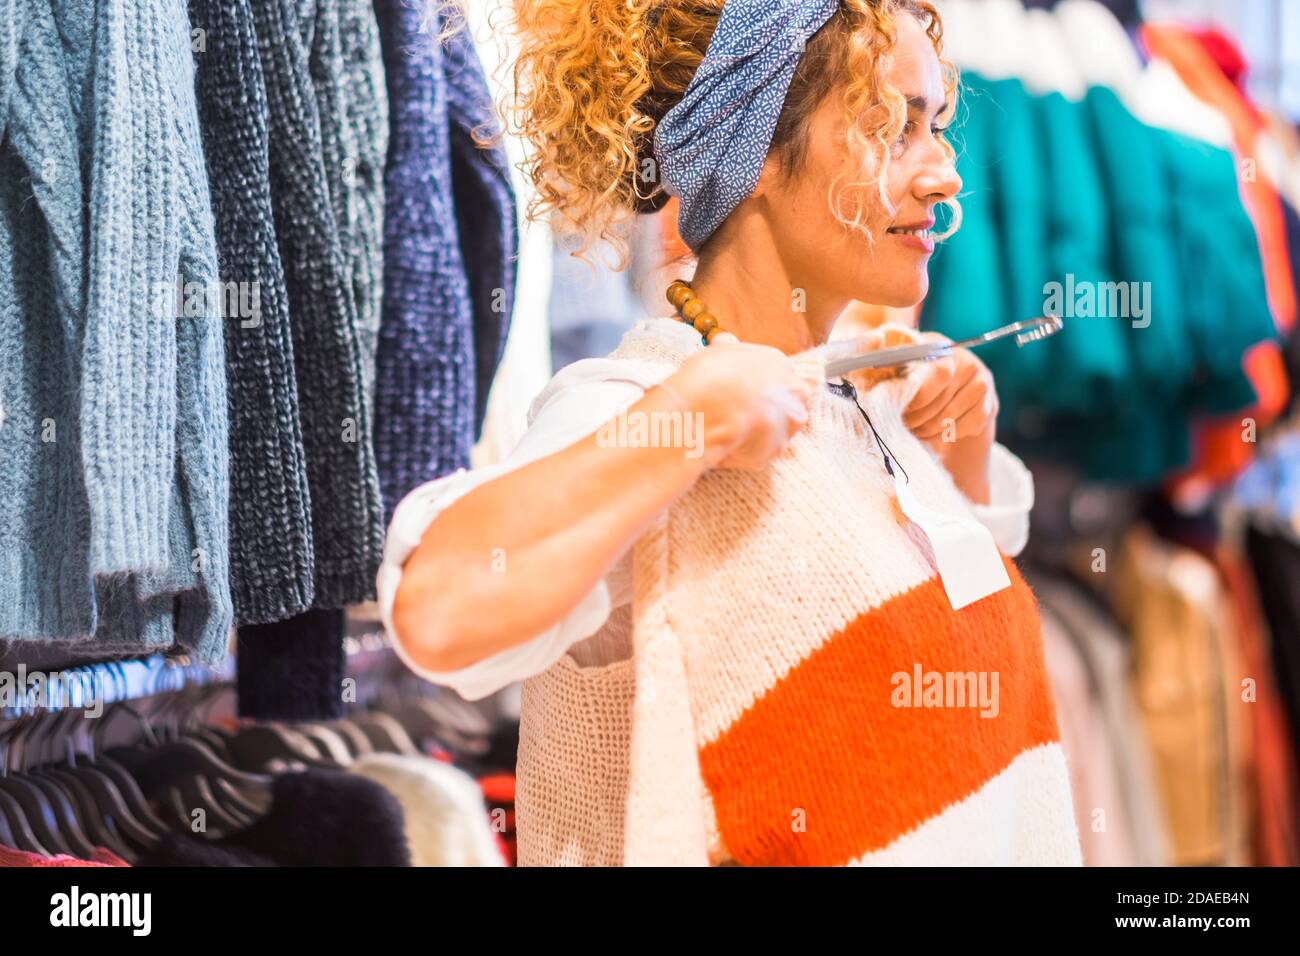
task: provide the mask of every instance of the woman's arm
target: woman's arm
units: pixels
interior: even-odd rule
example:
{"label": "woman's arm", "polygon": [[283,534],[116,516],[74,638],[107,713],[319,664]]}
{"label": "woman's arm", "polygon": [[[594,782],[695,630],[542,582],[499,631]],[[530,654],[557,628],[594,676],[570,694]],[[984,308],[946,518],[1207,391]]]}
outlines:
{"label": "woman's arm", "polygon": [[416,666],[436,673],[459,670],[529,640],[555,626],[587,596],[650,523],[711,466],[761,467],[781,450],[806,419],[810,391],[806,375],[777,350],[761,346],[718,343],[690,359],[667,380],[668,389],[652,387],[622,415],[635,416],[691,415],[697,441],[692,447],[626,446],[604,441],[599,429],[561,449],[475,487],[435,517],[406,561],[393,600],[390,626],[406,657]]}
{"label": "woman's arm", "polygon": [[[558,452],[532,462],[473,489],[436,517],[404,566],[391,613],[395,635],[416,665],[434,671],[458,670],[551,628],[585,597],[658,513],[688,488],[704,470],[703,457],[689,457],[681,447],[602,447],[597,430]],[[679,409],[664,389],[652,388],[624,414],[672,413]]]}

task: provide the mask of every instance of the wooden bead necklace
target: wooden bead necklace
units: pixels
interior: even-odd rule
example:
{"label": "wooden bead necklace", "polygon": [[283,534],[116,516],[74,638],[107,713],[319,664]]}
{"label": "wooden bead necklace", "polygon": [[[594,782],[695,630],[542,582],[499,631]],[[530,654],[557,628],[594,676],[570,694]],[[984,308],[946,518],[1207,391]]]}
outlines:
{"label": "wooden bead necklace", "polygon": [[682,280],[674,280],[667,289],[666,298],[686,324],[691,325],[702,337],[706,345],[725,332],[719,324],[717,319],[696,295],[690,284]]}

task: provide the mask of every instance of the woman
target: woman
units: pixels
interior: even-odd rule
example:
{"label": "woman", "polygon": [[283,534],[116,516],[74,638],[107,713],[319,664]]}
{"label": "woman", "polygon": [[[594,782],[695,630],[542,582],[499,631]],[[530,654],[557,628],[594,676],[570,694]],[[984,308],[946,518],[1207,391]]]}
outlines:
{"label": "woman", "polygon": [[[862,390],[828,385],[817,347],[852,300],[908,307],[924,297],[935,205],[952,202],[961,186],[940,126],[952,111],[955,83],[940,55],[941,23],[929,4],[895,0],[566,0],[518,0],[520,130],[537,148],[531,171],[542,206],[594,239],[632,211],[679,196],[681,236],[699,258],[692,284],[672,287],[673,316],[639,322],[609,358],[584,360],[560,371],[532,406],[529,431],[506,463],[433,481],[408,495],[394,517],[379,589],[386,622],[410,667],[473,698],[524,679],[517,803],[520,864],[704,864],[997,863],[1078,864],[1079,850],[1032,595],[1009,559],[1024,543],[1033,483],[1021,464],[995,441],[996,395],[987,369],[967,352]],[[679,423],[675,447],[631,435],[654,421]]]}

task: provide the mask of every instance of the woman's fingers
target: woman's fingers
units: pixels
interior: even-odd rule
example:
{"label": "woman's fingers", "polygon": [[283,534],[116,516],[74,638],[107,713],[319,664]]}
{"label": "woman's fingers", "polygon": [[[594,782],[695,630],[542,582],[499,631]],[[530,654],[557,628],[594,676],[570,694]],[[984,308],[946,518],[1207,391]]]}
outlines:
{"label": "woman's fingers", "polygon": [[951,441],[961,440],[982,433],[990,419],[995,419],[998,411],[998,401],[991,374],[985,365],[967,351],[959,350],[950,358],[955,364],[954,374],[941,392],[935,393],[932,386],[918,391],[919,396],[924,389],[930,393],[923,403],[914,402],[904,413],[904,421],[917,436],[925,440],[944,438]]}
{"label": "woman's fingers", "polygon": [[942,428],[945,423],[956,421],[973,409],[982,410],[988,399],[988,390],[984,382],[973,375],[956,390],[944,406],[935,410],[934,414],[918,423],[917,434],[928,433],[937,428]]}
{"label": "woman's fingers", "polygon": [[939,437],[947,432],[953,440],[969,436],[960,429],[964,419],[973,411],[978,415],[982,401],[982,397],[976,388],[968,387],[959,391],[948,405],[933,417],[919,424],[912,429],[917,436],[924,439]]}
{"label": "woman's fingers", "polygon": [[923,419],[929,417],[933,412],[948,395],[956,372],[955,364],[949,357],[928,363],[922,372],[923,380],[921,385],[913,396],[904,412],[905,416]]}
{"label": "woman's fingers", "polygon": [[914,434],[925,440],[944,439],[955,442],[982,434],[997,417],[999,406],[995,391],[983,380],[977,378],[954,398],[953,402],[937,420],[933,420],[914,430]]}
{"label": "woman's fingers", "polygon": [[904,411],[904,420],[909,426],[923,423],[939,415],[960,389],[974,377],[976,369],[965,363],[958,363],[951,359],[944,359],[932,371],[927,372],[927,379]]}

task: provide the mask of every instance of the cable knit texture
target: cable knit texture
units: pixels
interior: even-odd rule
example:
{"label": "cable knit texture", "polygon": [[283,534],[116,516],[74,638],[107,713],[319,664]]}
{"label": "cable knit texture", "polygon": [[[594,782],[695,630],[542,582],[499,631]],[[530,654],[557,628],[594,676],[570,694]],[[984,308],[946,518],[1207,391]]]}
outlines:
{"label": "cable knit texture", "polygon": [[184,0],[60,0],[51,4],[5,3],[0,11],[0,455],[0,637],[91,641],[98,650],[135,651],[181,644],[209,662],[224,657],[231,618],[227,558],[227,426],[222,327],[211,296],[174,294],[179,280],[207,289],[217,276],[214,230],[195,97],[189,21]]}
{"label": "cable knit texture", "polygon": [[[374,13],[356,11],[357,0],[252,0],[254,24],[267,92],[270,174],[275,226],[288,294],[300,412],[309,479],[316,607],[338,607],[371,599],[382,549],[383,521],[371,431],[372,411],[366,386],[374,356],[374,299],[366,280],[376,267],[358,261],[381,253],[374,235],[373,192],[383,169],[368,168],[356,141],[357,128],[375,129],[383,123],[355,118],[380,109],[377,90],[356,81],[363,61],[375,54],[365,24]],[[341,65],[351,57],[361,58],[347,71]]]}
{"label": "cable knit texture", "polygon": [[[1080,852],[1033,594],[1010,559],[1001,555],[1013,584],[955,612],[948,603],[925,536],[902,515],[879,449],[854,403],[825,389],[820,359],[810,352],[796,358],[813,394],[810,422],[762,472],[726,469],[707,472],[633,547],[633,657],[603,667],[580,667],[571,654],[524,685],[518,772],[520,865],[612,865],[1079,864]],[[871,420],[910,477],[911,490],[926,507],[969,515],[970,505],[933,453],[904,426],[901,413],[920,379],[908,377],[882,383],[860,397]],[[917,666],[926,672],[998,675],[997,716],[983,718],[980,707],[895,707],[895,674],[913,675]],[[666,376],[701,345],[693,333],[668,337],[642,323],[629,332],[612,356],[662,361]]]}
{"label": "cable knit texture", "polygon": [[468,137],[472,127],[491,120],[491,99],[469,33],[457,30],[443,45],[436,38],[442,21],[425,18],[418,6],[404,0],[376,0],[386,67],[392,126],[387,168],[383,322],[380,330],[376,403],[376,447],[388,516],[405,494],[420,483],[469,465],[470,450],[486,410],[487,394],[502,353],[513,300],[516,233],[514,204],[504,156],[497,150],[479,150]]}
{"label": "cable knit texture", "polygon": [[257,307],[228,317],[225,324],[230,456],[231,591],[238,624],[276,621],[310,608],[314,592],[311,514],[306,459],[300,425],[294,354],[284,275],[277,245],[271,199],[265,83],[257,48],[250,0],[189,0],[193,27],[203,31],[204,49],[197,57],[196,87],[216,226],[221,281],[240,291],[240,305]]}

